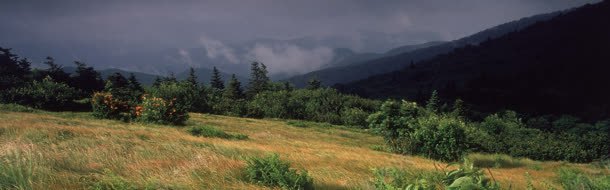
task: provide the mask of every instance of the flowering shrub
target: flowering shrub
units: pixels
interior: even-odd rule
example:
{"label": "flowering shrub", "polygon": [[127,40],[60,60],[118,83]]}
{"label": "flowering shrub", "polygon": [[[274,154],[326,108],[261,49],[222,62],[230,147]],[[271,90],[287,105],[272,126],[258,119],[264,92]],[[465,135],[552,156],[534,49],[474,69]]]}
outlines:
{"label": "flowering shrub", "polygon": [[162,98],[156,97],[149,97],[146,95],[144,95],[142,101],[142,105],[135,108],[135,115],[137,115],[141,121],[148,122],[164,124],[173,124],[178,125],[183,124],[189,117],[186,107],[177,106],[175,98],[168,101]]}
{"label": "flowering shrub", "polygon": [[117,119],[128,120],[133,117],[131,113],[131,107],[128,102],[122,101],[115,99],[111,93],[105,92],[95,92],[91,100],[93,115],[98,118],[111,119]]}

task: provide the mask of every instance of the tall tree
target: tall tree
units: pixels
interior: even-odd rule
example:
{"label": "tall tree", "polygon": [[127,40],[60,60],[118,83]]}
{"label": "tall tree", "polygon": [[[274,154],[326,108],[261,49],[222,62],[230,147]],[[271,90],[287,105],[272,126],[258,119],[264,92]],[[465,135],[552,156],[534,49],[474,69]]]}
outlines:
{"label": "tall tree", "polygon": [[162,79],[158,76],[157,75],[152,85],[154,87],[159,87],[162,82],[163,82]]}
{"label": "tall tree", "polygon": [[426,104],[426,109],[429,111],[434,112],[438,112],[439,108],[439,101],[438,92],[435,90],[434,90],[431,95]]}
{"label": "tall tree", "polygon": [[87,66],[85,63],[78,61],[73,62],[76,66],[76,70],[72,77],[71,82],[72,80],[72,86],[82,91],[87,94],[90,94],[96,91],[101,91],[104,87],[104,83],[99,72],[98,72],[92,67]]}
{"label": "tall tree", "polygon": [[195,73],[195,69],[192,67],[190,67],[189,72],[189,74],[186,80],[186,81],[194,87],[198,87],[197,77]]}
{"label": "tall tree", "polygon": [[31,72],[30,67],[30,63],[26,58],[19,60],[18,56],[12,53],[11,54],[11,49],[5,48],[0,47],[0,92],[10,88],[19,86],[25,84],[25,82],[29,80],[29,76]]}
{"label": "tall tree", "polygon": [[260,63],[255,61],[251,65],[251,74],[249,83],[248,88],[248,96],[251,97],[261,92],[269,89],[270,84],[270,80],[266,73],[268,73],[266,67],[263,63]]}
{"label": "tall tree", "polygon": [[241,99],[244,96],[243,91],[241,87],[241,84],[234,74],[233,74],[229,82],[227,87],[224,90],[224,94],[222,95],[226,98],[233,100]]}
{"label": "tall tree", "polygon": [[144,90],[141,84],[137,79],[135,75],[132,73],[130,73],[128,80],[129,85],[128,83],[129,88],[133,91],[142,92],[144,92]]}
{"label": "tall tree", "polygon": [[55,82],[70,84],[70,78],[69,74],[64,71],[62,66],[59,65],[55,63],[55,61],[52,57],[48,56],[43,63],[49,67],[45,71],[44,69],[44,74],[51,77]]}
{"label": "tall tree", "polygon": [[321,88],[321,81],[316,78],[311,78],[308,82],[307,90],[308,89],[313,90]]}
{"label": "tall tree", "polygon": [[172,71],[168,76],[163,79],[163,82],[175,83],[178,82],[177,78],[176,78],[174,73]]}
{"label": "tall tree", "polygon": [[213,71],[210,83],[212,88],[219,89],[224,89],[224,82],[222,80],[220,73],[216,67],[213,67]]}

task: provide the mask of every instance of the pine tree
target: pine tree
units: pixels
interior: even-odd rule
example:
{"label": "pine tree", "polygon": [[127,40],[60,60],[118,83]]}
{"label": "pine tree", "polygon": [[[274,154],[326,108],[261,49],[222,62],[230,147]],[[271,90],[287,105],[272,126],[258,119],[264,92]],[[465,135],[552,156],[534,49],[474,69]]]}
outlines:
{"label": "pine tree", "polygon": [[44,74],[49,76],[56,82],[61,83],[70,84],[70,78],[69,74],[64,71],[62,66],[56,64],[54,58],[47,56],[44,63],[50,67],[45,70],[44,69]]}
{"label": "pine tree", "polygon": [[308,89],[312,90],[319,89],[321,86],[321,81],[316,78],[311,78],[308,82],[307,90]]}
{"label": "pine tree", "polygon": [[453,105],[453,111],[451,113],[452,116],[459,117],[464,116],[464,115],[466,111],[464,107],[464,102],[460,99],[456,99]]}
{"label": "pine tree", "polygon": [[4,90],[23,85],[30,80],[31,69],[30,68],[30,63],[26,58],[19,60],[18,56],[12,53],[10,49],[0,47],[0,95]]}
{"label": "pine tree", "polygon": [[142,87],[140,82],[137,80],[136,76],[132,73],[130,73],[130,75],[128,79],[129,84],[129,88],[133,91],[141,92],[145,92],[144,91],[143,87]]}
{"label": "pine tree", "polygon": [[220,73],[216,67],[213,67],[213,71],[212,76],[210,82],[211,87],[217,89],[221,90],[224,89],[224,82],[222,80]]}
{"label": "pine tree", "polygon": [[439,106],[439,99],[438,94],[436,90],[434,90],[431,96],[427,102],[426,107],[427,110],[433,112],[438,112]]}
{"label": "pine tree", "polygon": [[173,83],[177,83],[178,81],[173,72],[171,72],[168,76],[163,79],[163,82]]}
{"label": "pine tree", "polygon": [[241,87],[241,84],[236,77],[235,74],[233,74],[228,84],[227,88],[224,89],[224,93],[223,96],[228,99],[235,100],[243,98],[243,91]]}
{"label": "pine tree", "polygon": [[189,74],[186,80],[186,81],[194,87],[197,88],[198,86],[197,77],[195,73],[195,70],[192,66],[189,70]]}
{"label": "pine tree", "polygon": [[283,90],[289,91],[289,92],[294,90],[294,89],[293,85],[289,82],[288,81],[284,81],[283,84]]}
{"label": "pine tree", "polygon": [[262,63],[257,62],[253,62],[251,65],[251,74],[249,83],[248,88],[248,93],[249,97],[252,97],[261,92],[264,91],[268,90],[270,85],[270,80],[268,76],[267,75],[268,72],[265,65]]}
{"label": "pine tree", "polygon": [[101,91],[104,87],[104,83],[99,72],[98,72],[92,67],[88,66],[84,63],[79,61],[75,61],[76,69],[75,73],[72,77],[71,81],[73,81],[72,86],[83,91],[88,94],[90,94],[96,91]]}
{"label": "pine tree", "polygon": [[159,87],[162,82],[162,79],[158,76],[157,76],[154,81],[152,85],[154,87]]}

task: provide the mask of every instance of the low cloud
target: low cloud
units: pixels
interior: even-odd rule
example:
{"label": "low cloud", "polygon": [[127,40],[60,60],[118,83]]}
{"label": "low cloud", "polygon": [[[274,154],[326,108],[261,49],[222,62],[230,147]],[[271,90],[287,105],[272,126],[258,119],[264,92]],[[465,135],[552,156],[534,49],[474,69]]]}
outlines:
{"label": "low cloud", "polygon": [[221,42],[221,41],[210,38],[206,36],[202,36],[199,40],[206,50],[207,54],[208,57],[214,59],[222,57],[228,61],[232,63],[239,63],[238,55],[237,57],[234,52],[235,51]]}
{"label": "low cloud", "polygon": [[333,52],[331,48],[325,47],[318,47],[311,49],[307,49],[294,45],[271,45],[257,44],[252,48],[250,49],[247,56],[263,63],[268,66],[269,72],[273,74],[301,74],[318,69],[323,65],[330,62],[333,57]]}

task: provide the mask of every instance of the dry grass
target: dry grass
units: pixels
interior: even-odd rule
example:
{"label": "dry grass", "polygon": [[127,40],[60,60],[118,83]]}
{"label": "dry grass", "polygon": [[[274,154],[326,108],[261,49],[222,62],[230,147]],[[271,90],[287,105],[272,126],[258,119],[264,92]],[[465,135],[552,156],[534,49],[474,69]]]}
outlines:
{"label": "dry grass", "polygon": [[[36,186],[47,186],[51,189],[82,189],[106,183],[124,184],[140,187],[183,189],[262,189],[266,188],[248,183],[243,179],[244,157],[261,156],[272,153],[278,153],[282,159],[290,161],[295,168],[306,169],[313,178],[317,189],[371,189],[372,168],[397,167],[414,171],[421,170],[435,170],[435,164],[446,165],[419,157],[398,155],[370,149],[370,147],[383,144],[381,137],[357,130],[351,130],[320,125],[303,128],[287,125],[285,121],[251,119],[199,114],[193,114],[187,125],[209,125],[228,132],[248,135],[249,139],[240,141],[217,138],[207,138],[191,136],[186,131],[186,127],[180,128],[166,126],[93,119],[88,113],[24,113],[0,111],[0,159],[12,152],[21,151],[36,155],[36,181],[31,182]],[[533,177],[536,188],[544,189],[549,186],[560,187],[553,179],[557,168],[563,166],[568,166],[587,169],[591,172],[600,172],[585,165],[580,165],[557,162],[528,162],[514,167],[504,168],[491,168],[494,178],[504,185],[519,189],[526,187],[525,171]]]}

